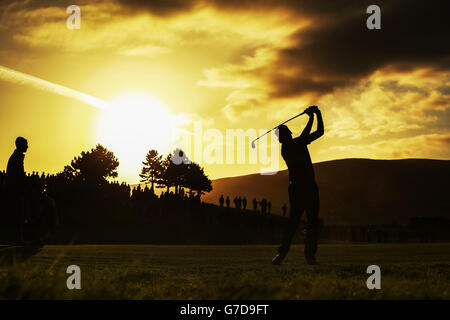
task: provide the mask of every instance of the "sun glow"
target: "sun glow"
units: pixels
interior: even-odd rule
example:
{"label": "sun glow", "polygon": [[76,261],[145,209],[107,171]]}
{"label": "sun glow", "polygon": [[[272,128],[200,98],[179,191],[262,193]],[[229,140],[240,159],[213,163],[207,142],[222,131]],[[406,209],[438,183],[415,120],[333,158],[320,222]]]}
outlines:
{"label": "sun glow", "polygon": [[171,143],[174,133],[173,118],[164,105],[152,96],[145,94],[130,93],[118,96],[108,105],[102,113],[98,126],[97,137],[98,141],[114,153],[119,160],[120,164],[118,170],[120,179],[126,179],[129,181],[138,182],[138,178],[146,153],[151,149],[155,149],[164,154],[170,152]]}

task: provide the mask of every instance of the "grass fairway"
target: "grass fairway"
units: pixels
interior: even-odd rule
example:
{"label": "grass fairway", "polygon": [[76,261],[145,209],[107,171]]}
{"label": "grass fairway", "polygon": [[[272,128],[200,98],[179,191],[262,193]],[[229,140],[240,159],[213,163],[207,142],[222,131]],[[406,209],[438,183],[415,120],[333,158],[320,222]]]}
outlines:
{"label": "grass fairway", "polygon": [[[46,246],[38,253],[29,259],[14,266],[3,264],[0,268],[0,299],[7,299],[297,299],[450,299],[450,244],[324,244],[319,247],[318,257],[319,265],[310,267],[304,263],[302,244],[293,248],[282,266],[271,266],[270,261],[275,252],[276,246],[163,246],[141,245],[104,245]],[[381,267],[381,290],[368,290],[366,286],[366,268],[373,264]],[[73,264],[81,268],[81,290],[68,290],[66,286],[66,267]],[[10,258],[3,254],[4,261]]]}

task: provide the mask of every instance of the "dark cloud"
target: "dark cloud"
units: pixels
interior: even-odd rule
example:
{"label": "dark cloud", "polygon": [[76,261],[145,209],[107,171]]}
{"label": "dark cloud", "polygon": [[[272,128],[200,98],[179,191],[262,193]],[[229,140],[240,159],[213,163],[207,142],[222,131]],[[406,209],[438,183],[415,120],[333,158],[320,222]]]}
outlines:
{"label": "dark cloud", "polygon": [[437,2],[432,4],[420,1],[397,1],[393,2],[378,2],[381,9],[381,30],[368,30],[365,24],[368,16],[365,11],[368,6],[360,5],[360,9],[349,14],[341,16],[331,13],[325,21],[311,28],[299,31],[294,37],[299,45],[280,51],[276,70],[298,65],[301,69],[296,77],[286,78],[274,72],[272,79],[272,83],[274,87],[273,96],[292,96],[312,91],[318,93],[329,92],[336,88],[351,84],[379,69],[388,66],[404,71],[420,67],[428,67],[440,70],[448,70],[450,66],[450,48],[448,39],[450,32],[449,24],[445,21],[447,14],[443,6],[439,6]]}
{"label": "dark cloud", "polygon": [[187,11],[191,9],[201,2],[197,1],[189,0],[117,0],[119,3],[128,8],[136,10],[144,10],[149,12],[155,15],[160,15],[165,16]]}
{"label": "dark cloud", "polygon": [[[286,1],[264,0],[212,0],[208,1],[172,0],[149,1],[139,0],[119,0],[124,5],[144,9],[156,14],[179,13],[197,6],[214,6],[221,10],[263,12],[267,10],[287,10],[300,18],[312,18],[317,22],[311,27],[300,31],[293,36],[297,45],[281,51],[276,63],[269,74],[274,89],[272,95],[281,97],[294,96],[309,93],[322,94],[353,83],[379,69],[388,66],[404,71],[420,67],[427,67],[443,70],[450,69],[450,48],[448,39],[450,32],[445,1],[399,0],[395,1],[387,0],[372,1],[350,0],[335,1],[329,0],[290,0]],[[370,30],[366,29],[367,7],[375,3],[381,7],[381,30]],[[277,70],[284,70],[294,65],[299,71],[295,77]]]}
{"label": "dark cloud", "polygon": [[64,0],[60,1],[50,0],[26,0],[28,1],[20,0],[0,0],[0,13],[6,13],[19,10],[25,9],[30,10],[39,8],[56,7],[60,7],[65,8],[71,5],[75,5],[94,4],[102,1],[100,0]]}
{"label": "dark cloud", "polygon": [[432,135],[427,139],[435,142],[436,142],[445,146],[450,145],[450,131],[449,133],[441,134],[442,135],[436,134],[437,135]]}
{"label": "dark cloud", "polygon": [[[197,0],[116,0],[123,8],[124,15],[146,11],[158,16],[166,16],[186,12],[205,6],[213,6],[222,11],[262,13],[271,10],[283,10],[290,13],[299,20],[307,18],[314,21],[313,25],[293,35],[294,45],[279,52],[277,61],[264,72],[273,89],[270,95],[278,97],[298,96],[306,93],[321,94],[331,92],[335,89],[353,84],[377,70],[386,67],[406,71],[421,67],[433,68],[439,70],[450,70],[450,30],[446,1],[400,0],[369,0],[284,0]],[[18,1],[3,0],[0,3],[0,13],[4,15],[12,11],[28,8],[55,6],[65,7],[71,4],[94,4],[105,0],[56,1],[50,0]],[[381,7],[381,30],[370,30],[366,29],[367,7],[375,3]],[[7,43],[13,33],[5,29],[0,39]]]}
{"label": "dark cloud", "polygon": [[281,9],[309,14],[339,14],[352,9],[361,4],[361,0],[320,1],[300,0],[116,0],[124,6],[134,8],[137,10],[146,10],[154,14],[170,14],[185,11],[197,7],[211,6],[228,11],[261,11],[273,9]]}

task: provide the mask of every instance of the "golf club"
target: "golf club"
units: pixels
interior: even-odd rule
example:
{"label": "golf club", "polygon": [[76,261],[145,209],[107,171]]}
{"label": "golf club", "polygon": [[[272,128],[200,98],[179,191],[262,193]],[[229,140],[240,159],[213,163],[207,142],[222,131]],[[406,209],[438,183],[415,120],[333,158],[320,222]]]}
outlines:
{"label": "golf club", "polygon": [[273,128],[262,135],[253,140],[251,144],[252,148],[255,148],[255,142],[262,137],[266,135],[281,125],[282,125],[302,115],[306,113],[304,112],[301,113],[289,119]]}

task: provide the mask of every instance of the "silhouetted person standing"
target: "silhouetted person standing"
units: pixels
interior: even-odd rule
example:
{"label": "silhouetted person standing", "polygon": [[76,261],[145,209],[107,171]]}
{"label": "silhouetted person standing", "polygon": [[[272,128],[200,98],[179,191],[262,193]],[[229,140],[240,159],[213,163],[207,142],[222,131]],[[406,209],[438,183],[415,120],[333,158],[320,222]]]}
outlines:
{"label": "silhouetted person standing", "polygon": [[230,206],[230,199],[228,195],[226,199],[226,205],[228,209]]}
{"label": "silhouetted person standing", "polygon": [[14,216],[16,235],[15,241],[19,243],[23,243],[23,224],[25,216],[25,186],[26,176],[24,168],[24,154],[28,148],[28,144],[26,139],[22,137],[18,137],[15,142],[16,148],[12,155],[10,157],[7,166],[7,188],[9,192],[11,206]]}
{"label": "silhouetted person standing", "polygon": [[253,211],[257,211],[257,207],[258,203],[255,197],[253,200]]}
{"label": "silhouetted person standing", "polygon": [[246,210],[247,202],[247,200],[245,196],[244,196],[242,200],[243,209]]}
{"label": "silhouetted person standing", "polygon": [[219,199],[220,207],[223,207],[224,203],[224,198],[222,194],[221,197]]}
{"label": "silhouetted person standing", "polygon": [[[284,232],[281,246],[278,249],[278,253],[272,260],[272,264],[280,264],[287,254],[290,248],[291,242],[299,225],[302,213],[306,210],[307,218],[305,252],[305,256],[307,264],[316,264],[315,255],[317,250],[318,232],[319,197],[318,188],[315,180],[314,171],[307,145],[322,136],[324,132],[324,128],[321,113],[317,106],[311,106],[304,111],[309,115],[309,120],[300,136],[296,138],[292,138],[292,132],[284,125],[280,125],[276,131],[280,143],[282,144],[281,151],[282,156],[288,167],[290,184],[288,189],[290,205],[290,215],[288,223]],[[314,115],[317,115],[318,122],[316,132],[310,133],[314,119]]]}
{"label": "silhouetted person standing", "polygon": [[267,202],[266,199],[262,199],[260,202],[261,211],[264,216],[266,213],[267,206]]}

